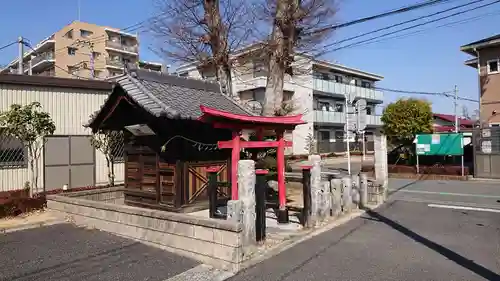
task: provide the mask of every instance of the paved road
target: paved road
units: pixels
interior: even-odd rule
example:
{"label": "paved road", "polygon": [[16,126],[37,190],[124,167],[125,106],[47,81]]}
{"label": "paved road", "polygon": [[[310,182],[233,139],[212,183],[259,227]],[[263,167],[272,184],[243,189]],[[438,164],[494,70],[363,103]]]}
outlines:
{"label": "paved road", "polygon": [[134,281],[145,280],[156,281],[165,280],[198,265],[195,261],[181,257],[177,255],[130,240],[115,236],[102,231],[77,228],[68,224],[60,224],[10,233],[0,236],[0,281],[25,281],[100,280],[106,280]]}
{"label": "paved road", "polygon": [[[488,206],[495,203],[496,196],[500,196],[500,188],[492,184],[450,182],[443,184],[439,182],[420,182],[410,187],[403,181],[391,181],[391,189],[404,188],[394,194],[386,205],[349,222],[295,246],[268,260],[242,272],[230,280],[234,281],[273,280],[287,281],[302,280],[384,280],[500,280],[500,213],[489,211],[477,211],[454,209],[430,207],[429,203],[453,203],[457,206],[464,201],[473,204]],[[470,198],[461,195],[433,194],[432,202],[425,202],[429,193],[402,192],[403,189],[435,192],[436,188],[442,192],[478,195]],[[398,200],[398,196],[406,196],[404,201]]]}
{"label": "paved road", "polygon": [[473,181],[424,181],[400,179],[389,179],[389,191],[392,200],[396,200],[412,202],[435,203],[456,205],[472,207],[500,209],[500,183]]}

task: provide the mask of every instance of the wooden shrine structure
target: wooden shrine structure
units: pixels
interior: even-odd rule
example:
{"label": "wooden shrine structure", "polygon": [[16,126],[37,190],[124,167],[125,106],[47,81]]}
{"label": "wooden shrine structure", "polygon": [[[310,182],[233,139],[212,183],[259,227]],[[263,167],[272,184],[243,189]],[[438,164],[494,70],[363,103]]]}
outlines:
{"label": "wooden shrine structure", "polygon": [[[285,162],[284,157],[284,149],[292,143],[284,141],[283,134],[285,130],[293,130],[296,125],[302,124],[301,115],[281,117],[265,117],[257,116],[230,98],[220,93],[219,84],[138,70],[117,78],[112,92],[100,109],[95,113],[87,126],[94,132],[110,130],[123,131],[124,138],[125,188],[125,203],[129,205],[179,212],[187,212],[198,209],[208,208],[208,167],[218,167],[218,181],[227,183],[219,192],[221,197],[237,199],[237,168],[241,148],[267,148],[272,147],[277,149],[277,157],[280,210],[284,217],[286,213],[286,197],[284,179]],[[276,132],[276,141],[244,141],[239,138],[243,129],[255,130],[260,137],[265,132]]]}

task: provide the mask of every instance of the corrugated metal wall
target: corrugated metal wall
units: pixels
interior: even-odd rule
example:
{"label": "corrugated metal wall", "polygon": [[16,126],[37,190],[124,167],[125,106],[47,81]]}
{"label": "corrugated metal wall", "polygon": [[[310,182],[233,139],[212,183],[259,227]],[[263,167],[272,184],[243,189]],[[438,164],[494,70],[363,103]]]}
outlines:
{"label": "corrugated metal wall", "polygon": [[[82,126],[88,122],[91,114],[100,108],[109,93],[91,90],[62,88],[55,88],[23,86],[0,84],[0,111],[4,111],[9,109],[10,105],[15,103],[25,105],[35,101],[40,102],[44,111],[49,113],[53,119],[56,125],[56,130],[55,135],[89,135],[90,131]],[[29,180],[28,168],[0,168],[0,191],[5,191],[19,189],[23,188],[25,182]],[[103,154],[98,151],[96,153],[96,184],[107,184],[107,170],[105,158]],[[120,183],[124,181],[124,164],[115,164],[116,183]],[[40,164],[38,187],[41,190],[44,181],[43,176],[43,168]],[[43,164],[43,154],[41,160]]]}

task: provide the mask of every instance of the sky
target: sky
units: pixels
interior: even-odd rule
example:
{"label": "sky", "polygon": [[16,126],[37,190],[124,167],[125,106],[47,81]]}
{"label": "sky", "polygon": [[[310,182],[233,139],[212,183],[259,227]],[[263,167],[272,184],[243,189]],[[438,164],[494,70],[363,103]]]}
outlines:
{"label": "sky", "polygon": [[[403,36],[371,44],[348,48],[326,54],[324,58],[347,66],[382,75],[384,79],[378,83],[378,87],[424,92],[450,92],[457,85],[459,96],[478,100],[478,87],[477,70],[462,63],[470,57],[459,50],[462,45],[500,33],[498,22],[500,14],[500,2],[496,4],[413,29],[394,34]],[[27,38],[34,45],[71,22],[78,19],[78,0],[18,0],[16,1],[3,1],[0,11],[0,46],[13,42],[19,35]],[[125,28],[160,13],[154,6],[154,0],[80,0],[80,20],[97,24],[120,28]],[[396,23],[443,10],[453,6],[472,2],[472,0],[453,0],[446,3],[352,26],[337,30],[330,40],[334,42]],[[336,21],[340,23],[372,15],[415,3],[423,0],[337,0],[338,11]],[[162,61],[149,47],[153,49],[158,46],[148,32],[140,32],[139,37],[141,45],[140,55],[142,60]],[[434,112],[445,113],[454,113],[453,100],[449,98],[432,96],[412,95],[420,98],[424,97],[432,103]],[[495,0],[486,0],[480,3],[452,11],[448,13],[358,39],[361,40],[454,13],[476,6],[493,2]],[[13,46],[0,51],[0,66],[9,63],[17,54],[17,47]],[[385,92],[385,103],[391,102],[399,98],[413,96],[397,93]],[[459,114],[462,106],[466,106],[471,114],[478,106],[478,103],[460,101],[459,106]],[[404,35],[418,30],[424,30],[416,34]],[[354,40],[338,46],[346,45],[358,41]],[[458,24],[457,21],[467,21]]]}

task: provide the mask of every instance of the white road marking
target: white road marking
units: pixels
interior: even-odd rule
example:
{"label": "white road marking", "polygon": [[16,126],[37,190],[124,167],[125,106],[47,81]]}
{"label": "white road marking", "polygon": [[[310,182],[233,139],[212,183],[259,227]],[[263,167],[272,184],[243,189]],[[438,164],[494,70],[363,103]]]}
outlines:
{"label": "white road marking", "polygon": [[458,193],[442,192],[434,191],[414,190],[400,189],[402,190],[393,189],[389,189],[389,192],[394,192],[394,194],[399,193],[411,193],[422,194],[443,195],[455,196],[468,197],[489,198],[496,199],[500,199],[500,196],[493,195],[479,194],[474,194]]}
{"label": "white road marking", "polygon": [[432,204],[428,204],[428,207],[439,208],[453,209],[462,210],[478,211],[489,212],[500,213],[500,209],[496,209],[482,208],[474,207],[460,206],[450,205]]}

